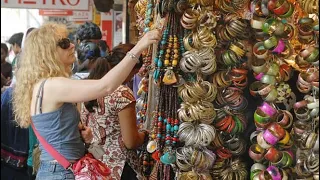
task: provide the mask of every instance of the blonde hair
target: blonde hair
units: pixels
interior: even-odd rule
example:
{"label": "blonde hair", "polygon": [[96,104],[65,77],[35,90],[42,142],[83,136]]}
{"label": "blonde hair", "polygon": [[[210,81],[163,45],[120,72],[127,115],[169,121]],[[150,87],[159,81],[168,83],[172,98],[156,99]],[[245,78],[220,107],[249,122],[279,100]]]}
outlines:
{"label": "blonde hair", "polygon": [[34,86],[38,82],[43,79],[46,79],[52,77],[69,77],[71,73],[71,68],[66,68],[64,64],[60,61],[59,56],[57,50],[57,44],[60,39],[66,37],[68,33],[65,25],[53,23],[47,23],[39,28],[34,30],[30,33],[26,39],[20,61],[20,67],[17,71],[16,76],[16,85],[13,91],[13,110],[15,115],[15,119],[21,127],[25,128],[29,127],[31,120],[31,114],[30,110],[32,97]]}

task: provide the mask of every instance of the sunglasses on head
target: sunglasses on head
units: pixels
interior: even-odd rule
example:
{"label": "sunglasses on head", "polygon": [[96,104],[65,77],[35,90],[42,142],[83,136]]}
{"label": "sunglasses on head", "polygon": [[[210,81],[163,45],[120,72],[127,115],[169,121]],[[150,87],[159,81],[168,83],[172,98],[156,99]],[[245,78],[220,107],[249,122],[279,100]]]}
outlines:
{"label": "sunglasses on head", "polygon": [[64,49],[68,49],[70,46],[71,42],[69,38],[62,38],[62,39],[58,41],[57,45],[61,48]]}

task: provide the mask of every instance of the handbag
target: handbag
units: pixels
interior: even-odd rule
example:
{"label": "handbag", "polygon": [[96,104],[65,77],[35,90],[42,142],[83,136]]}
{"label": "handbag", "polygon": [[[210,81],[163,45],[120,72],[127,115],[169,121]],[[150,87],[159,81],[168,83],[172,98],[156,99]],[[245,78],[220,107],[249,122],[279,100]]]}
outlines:
{"label": "handbag", "polygon": [[111,170],[102,162],[94,158],[92,154],[88,153],[83,157],[76,162],[72,164],[63,156],[50,145],[38,132],[35,128],[33,122],[31,122],[31,127],[32,125],[33,130],[39,141],[43,146],[45,150],[49,152],[49,154],[57,160],[59,164],[65,168],[66,170],[70,170],[74,173],[75,177],[75,180],[108,180],[110,179],[109,175],[111,174]]}
{"label": "handbag", "polygon": [[100,145],[96,142],[95,142],[91,144],[90,145],[88,149],[88,152],[92,154],[95,159],[102,159],[103,155],[105,154],[105,152],[102,146]]}

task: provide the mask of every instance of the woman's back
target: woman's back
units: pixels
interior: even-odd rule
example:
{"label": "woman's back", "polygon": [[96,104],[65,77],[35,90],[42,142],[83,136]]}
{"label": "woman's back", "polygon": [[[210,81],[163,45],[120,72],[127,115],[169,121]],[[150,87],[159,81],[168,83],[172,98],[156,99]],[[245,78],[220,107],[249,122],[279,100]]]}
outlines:
{"label": "woman's back", "polygon": [[[74,104],[68,103],[64,103],[58,110],[51,112],[36,115],[32,116],[32,119],[35,127],[41,136],[46,139],[48,143],[67,159],[72,161],[80,159],[84,154],[84,144],[81,139],[80,134],[78,128],[79,118],[79,114]],[[40,160],[45,161],[51,161],[55,159],[45,150],[40,142],[40,146],[41,152]]]}

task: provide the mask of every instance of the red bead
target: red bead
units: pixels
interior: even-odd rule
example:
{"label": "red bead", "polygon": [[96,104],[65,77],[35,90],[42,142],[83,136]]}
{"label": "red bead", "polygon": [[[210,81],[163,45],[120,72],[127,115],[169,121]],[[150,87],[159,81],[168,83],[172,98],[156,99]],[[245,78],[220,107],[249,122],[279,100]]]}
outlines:
{"label": "red bead", "polygon": [[149,163],[147,161],[143,161],[143,165],[148,165]]}
{"label": "red bead", "polygon": [[174,123],[177,124],[179,124],[179,120],[177,118]]}
{"label": "red bead", "polygon": [[178,138],[173,138],[173,141],[177,142],[178,140]]}
{"label": "red bead", "polygon": [[158,127],[161,127],[162,126],[162,122],[158,122]]}
{"label": "red bead", "polygon": [[166,137],[165,140],[171,140],[171,137]]}

